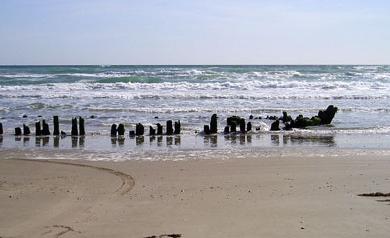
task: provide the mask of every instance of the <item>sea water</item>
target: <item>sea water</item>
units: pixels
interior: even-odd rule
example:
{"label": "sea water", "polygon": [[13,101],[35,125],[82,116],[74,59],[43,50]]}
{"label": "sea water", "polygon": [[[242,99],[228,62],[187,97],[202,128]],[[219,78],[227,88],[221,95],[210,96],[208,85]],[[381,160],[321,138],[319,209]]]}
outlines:
{"label": "sea water", "polygon": [[[0,66],[0,119],[7,134],[13,134],[14,128],[26,124],[32,128],[36,120],[46,119],[51,126],[53,114],[59,116],[62,130],[70,132],[71,117],[80,116],[85,117],[87,134],[94,135],[108,136],[113,123],[124,123],[127,131],[133,129],[136,123],[144,123],[148,135],[148,126],[158,123],[165,125],[165,120],[181,120],[183,136],[195,136],[210,120],[211,114],[216,113],[219,117],[219,131],[223,130],[227,116],[238,115],[248,119],[250,115],[264,118],[251,120],[254,128],[260,128],[254,134],[267,133],[271,121],[264,119],[266,116],[281,115],[284,110],[294,118],[300,114],[311,117],[331,104],[337,106],[339,110],[330,126],[323,126],[289,132],[288,136],[311,138],[331,136],[350,138],[356,144],[378,144],[368,139],[364,143],[364,139],[378,134],[386,139],[390,132],[390,66],[382,65],[365,65],[258,66],[118,66],[100,65],[102,66]],[[273,142],[269,134],[269,144],[274,146],[276,138]],[[336,144],[343,145],[336,138]]]}

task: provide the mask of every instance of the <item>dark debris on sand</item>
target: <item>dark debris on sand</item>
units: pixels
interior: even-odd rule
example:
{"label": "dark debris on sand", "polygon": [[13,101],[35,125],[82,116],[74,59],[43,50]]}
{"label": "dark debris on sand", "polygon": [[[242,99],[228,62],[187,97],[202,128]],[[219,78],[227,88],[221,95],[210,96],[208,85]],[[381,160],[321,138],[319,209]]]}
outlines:
{"label": "dark debris on sand", "polygon": [[161,235],[155,235],[144,237],[145,238],[179,238],[183,236],[180,234],[163,234]]}
{"label": "dark debris on sand", "polygon": [[374,193],[366,193],[360,194],[357,196],[368,197],[390,197],[390,193],[387,193],[378,192]]}

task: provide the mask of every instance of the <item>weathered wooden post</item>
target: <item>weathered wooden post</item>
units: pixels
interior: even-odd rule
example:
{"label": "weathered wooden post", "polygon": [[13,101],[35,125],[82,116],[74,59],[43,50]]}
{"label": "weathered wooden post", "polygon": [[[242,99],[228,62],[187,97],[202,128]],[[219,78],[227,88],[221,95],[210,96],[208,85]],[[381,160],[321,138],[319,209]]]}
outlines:
{"label": "weathered wooden post", "polygon": [[249,122],[247,124],[247,131],[251,131],[252,129],[252,124],[253,123]]}
{"label": "weathered wooden post", "polygon": [[132,138],[135,136],[135,132],[136,131],[132,130],[130,131],[129,132],[129,137]]}
{"label": "weathered wooden post", "polygon": [[20,127],[16,127],[15,130],[15,136],[21,136],[22,135],[22,131]]}
{"label": "weathered wooden post", "polygon": [[230,130],[229,126],[225,126],[224,130],[224,134],[229,134],[229,128]]}
{"label": "weathered wooden post", "polygon": [[245,119],[241,118],[239,125],[240,123],[240,132],[242,133],[246,133],[246,129],[245,126],[246,128]]}
{"label": "weathered wooden post", "polygon": [[210,127],[210,131],[213,135],[214,134],[218,132],[217,123],[217,114],[213,114],[211,118]]}
{"label": "weathered wooden post", "polygon": [[163,133],[163,126],[159,123],[157,123],[157,135],[162,135]]}
{"label": "weathered wooden post", "polygon": [[204,125],[204,133],[205,135],[209,135],[211,133],[210,130],[209,125]]}
{"label": "weathered wooden post", "polygon": [[125,132],[125,128],[123,124],[119,124],[118,127],[117,132],[118,130],[118,135],[120,136],[124,136]]}
{"label": "weathered wooden post", "polygon": [[116,124],[112,124],[111,129],[111,137],[116,137],[117,135],[117,125]]}
{"label": "weathered wooden post", "polygon": [[80,117],[79,118],[79,135],[81,136],[85,136],[85,122],[84,118]]}
{"label": "weathered wooden post", "polygon": [[174,134],[180,134],[181,130],[181,126],[180,119],[177,123],[176,121],[174,125],[175,131],[174,129]]}
{"label": "weathered wooden post", "polygon": [[279,125],[279,120],[275,120],[271,125],[271,129],[269,130],[274,131],[279,131],[280,130]]}
{"label": "weathered wooden post", "polygon": [[24,124],[23,125],[23,135],[27,136],[30,135],[30,131],[29,127]]}
{"label": "weathered wooden post", "polygon": [[154,136],[156,134],[156,130],[151,126],[149,126],[149,134],[150,136]]}
{"label": "weathered wooden post", "polygon": [[0,135],[4,134],[3,133],[3,126],[1,122],[0,124]]}
{"label": "weathered wooden post", "polygon": [[78,129],[77,122],[77,118],[72,118],[72,125],[71,132],[71,136],[78,136]]}
{"label": "weathered wooden post", "polygon": [[136,136],[139,136],[144,135],[144,126],[140,123],[139,122],[136,126]]}
{"label": "weathered wooden post", "polygon": [[43,125],[42,131],[42,135],[46,136],[50,135],[49,125],[44,121],[46,120],[42,120],[42,127]]}
{"label": "weathered wooden post", "polygon": [[237,123],[233,122],[229,125],[231,125],[230,131],[233,133],[236,132],[236,124]]}
{"label": "weathered wooden post", "polygon": [[40,121],[39,121],[35,123],[35,132],[36,136],[41,136],[42,134]]}
{"label": "weathered wooden post", "polygon": [[166,123],[166,128],[167,126],[166,133],[168,135],[172,135],[173,133],[173,129],[172,120],[168,120]]}
{"label": "weathered wooden post", "polygon": [[54,128],[53,134],[54,136],[58,136],[60,134],[59,127],[59,117],[57,116],[53,116],[53,120]]}

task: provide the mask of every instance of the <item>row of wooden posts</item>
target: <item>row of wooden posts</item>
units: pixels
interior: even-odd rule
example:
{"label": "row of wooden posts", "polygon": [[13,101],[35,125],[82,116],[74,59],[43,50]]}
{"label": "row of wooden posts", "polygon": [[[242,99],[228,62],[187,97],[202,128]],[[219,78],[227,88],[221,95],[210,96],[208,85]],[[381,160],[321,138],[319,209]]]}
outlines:
{"label": "row of wooden posts", "polygon": [[[78,121],[77,118],[72,118],[72,122],[71,135],[74,136],[85,136],[85,131],[84,118],[80,117],[79,117]],[[35,124],[35,135],[38,136],[47,136],[51,135],[51,133],[48,125],[45,120],[41,120],[43,121],[37,121]],[[59,126],[59,117],[57,116],[53,116],[53,121],[54,127],[53,134],[54,136],[58,136],[60,135],[64,136],[67,134],[63,131],[60,131]],[[14,131],[15,131],[15,136],[22,136],[20,135],[28,136],[32,133],[30,129],[27,125],[23,124],[23,132],[21,127],[16,127]],[[4,134],[3,133],[3,127],[1,122],[0,124],[0,135]]]}
{"label": "row of wooden posts", "polygon": [[[181,133],[181,124],[179,119],[179,121],[175,121],[173,125],[173,120],[168,120],[166,123],[166,131],[165,135],[176,135]],[[117,124],[112,124],[111,129],[111,136],[113,137],[120,136],[124,136],[125,134],[125,128],[123,124],[115,125]],[[143,124],[139,123],[136,126],[135,132],[134,130],[129,131],[129,136],[131,137],[144,135],[145,133],[145,129]],[[155,128],[151,126],[149,126],[149,134],[150,136],[159,135],[163,135],[163,127],[160,123],[156,123],[157,128]]]}
{"label": "row of wooden posts", "polygon": [[[245,119],[237,116],[233,116],[228,118],[227,119],[227,125],[224,129],[224,134],[234,133],[237,132],[237,126],[239,126],[239,130],[242,134],[252,130],[252,126],[251,122],[245,123]],[[72,118],[71,136],[85,136],[84,118],[80,117]],[[165,135],[176,135],[181,133],[181,125],[180,120],[173,123],[172,119],[171,120],[166,121],[166,125]],[[47,136],[51,135],[49,127],[45,120],[35,122],[35,128],[36,136]],[[204,134],[207,135],[218,133],[218,129],[217,114],[212,114],[210,125],[204,125]],[[125,134],[125,128],[124,124],[112,124],[111,129],[111,137],[124,136]],[[129,137],[137,136],[145,135],[145,128],[143,124],[139,123],[136,126],[135,130],[129,130]],[[163,127],[160,123],[156,123],[156,128],[149,126],[149,136],[160,135],[164,135],[163,131]],[[53,122],[54,126],[53,135],[57,136],[61,135],[65,136],[67,134],[59,129],[59,117],[54,115]],[[30,128],[23,123],[23,132],[21,127],[15,127],[15,135],[19,136],[23,135],[27,136],[31,134]],[[0,135],[3,134],[3,128],[0,122]]]}
{"label": "row of wooden posts", "polygon": [[[240,133],[244,133],[248,132],[252,130],[252,124],[251,122],[245,123],[245,119],[237,116],[227,117],[227,126],[225,126],[224,130],[224,134],[234,133],[237,132],[237,126],[241,127],[240,128]],[[218,125],[217,120],[218,118],[216,114],[212,114],[210,125],[204,125],[204,134],[209,135],[218,133]]]}

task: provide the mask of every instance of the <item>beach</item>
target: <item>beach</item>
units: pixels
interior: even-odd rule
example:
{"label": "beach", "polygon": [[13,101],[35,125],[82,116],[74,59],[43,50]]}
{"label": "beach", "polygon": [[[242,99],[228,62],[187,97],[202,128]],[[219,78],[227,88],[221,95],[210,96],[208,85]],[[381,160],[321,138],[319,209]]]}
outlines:
{"label": "beach", "polygon": [[385,154],[367,151],[350,153],[334,149],[338,156],[327,155],[317,156],[313,153],[292,154],[288,156],[277,153],[258,153],[244,152],[223,157],[217,154],[211,160],[202,156],[192,159],[162,160],[92,161],[78,159],[70,155],[63,154],[67,159],[53,160],[50,152],[41,152],[38,160],[31,158],[32,153],[10,150],[0,151],[0,237],[7,237],[388,237],[390,221],[389,202],[385,197],[362,197],[358,194],[390,191],[389,174],[390,162]]}

